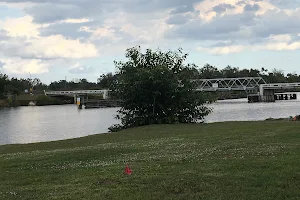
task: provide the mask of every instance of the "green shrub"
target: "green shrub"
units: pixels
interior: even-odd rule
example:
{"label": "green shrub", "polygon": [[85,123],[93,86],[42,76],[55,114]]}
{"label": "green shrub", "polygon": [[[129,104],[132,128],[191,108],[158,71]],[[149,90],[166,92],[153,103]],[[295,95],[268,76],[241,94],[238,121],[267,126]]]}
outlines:
{"label": "green shrub", "polygon": [[7,100],[0,100],[0,108],[3,107],[9,107],[9,102],[8,104]]}
{"label": "green shrub", "polygon": [[43,95],[39,96],[36,99],[36,104],[37,106],[52,105],[61,105],[64,103],[60,100],[56,99],[55,98]]}

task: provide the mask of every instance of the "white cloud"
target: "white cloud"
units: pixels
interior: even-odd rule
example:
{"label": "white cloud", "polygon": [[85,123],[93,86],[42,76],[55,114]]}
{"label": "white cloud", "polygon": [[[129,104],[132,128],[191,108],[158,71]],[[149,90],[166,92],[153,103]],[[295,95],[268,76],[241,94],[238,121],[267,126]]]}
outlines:
{"label": "white cloud", "polygon": [[31,41],[31,45],[30,45],[26,48],[25,49],[29,52],[36,52],[37,57],[46,58],[64,58],[68,59],[73,58],[71,59],[89,58],[98,56],[98,52],[96,48],[93,44],[86,42],[87,43],[82,43],[78,40],[69,40],[60,35],[54,35],[52,36],[46,37],[42,37]]}
{"label": "white cloud", "polygon": [[83,23],[93,21],[91,20],[86,18],[83,18],[79,19],[68,19],[60,21],[60,23]]}
{"label": "white cloud", "polygon": [[38,30],[41,26],[42,25],[37,25],[31,22],[33,20],[31,16],[23,16],[25,17],[15,18],[11,18],[7,19],[4,21],[0,21],[0,29],[7,31],[8,35],[12,37],[38,37],[39,33],[39,30]]}
{"label": "white cloud", "polygon": [[93,28],[86,26],[84,26],[80,28],[79,31],[83,31],[87,32],[92,33],[91,39],[94,40],[104,38],[117,39],[115,35],[115,31],[111,27],[107,26],[95,28]]}
{"label": "white cloud", "polygon": [[12,59],[3,59],[4,63],[4,64],[3,68],[6,73],[19,74],[29,74],[27,73],[36,74],[41,74],[49,72],[49,63],[44,62],[40,60],[35,59],[29,60],[19,59],[16,58]]}
{"label": "white cloud", "polygon": [[247,44],[241,45],[229,45],[213,47],[207,48],[209,47],[199,47],[198,46],[197,51],[204,52],[206,52],[213,55],[223,55],[242,52],[246,50],[253,51],[259,51],[263,50],[274,51],[284,51],[299,50],[300,48],[300,41],[294,42],[290,42],[292,38],[288,35],[274,35],[269,38],[269,41],[266,42],[261,44],[251,45],[245,45]]}
{"label": "white cloud", "polygon": [[[26,16],[22,17],[0,21],[0,28],[5,31],[1,33],[6,35],[4,39],[0,41],[0,55],[6,59],[3,60],[5,64],[3,68],[6,72],[16,74],[25,74],[29,72],[33,73],[40,74],[49,72],[51,60],[64,59],[74,59],[91,58],[99,56],[98,50],[94,44],[88,41],[84,42],[77,39],[68,39],[61,35],[53,35],[45,37],[40,36],[39,28],[48,26],[48,24],[37,24],[33,23],[33,18],[30,16]],[[87,19],[70,19],[65,21],[68,23],[79,23],[86,22]]]}
{"label": "white cloud", "polygon": [[291,36],[287,34],[282,34],[284,35],[272,35],[268,38],[271,40],[277,42],[288,42],[292,40],[292,37]]}
{"label": "white cloud", "polygon": [[269,1],[259,1],[255,3],[258,4],[260,7],[259,11],[257,11],[257,15],[262,15],[271,10],[275,10],[278,11],[281,9],[275,6],[268,0]]}
{"label": "white cloud", "polygon": [[212,54],[218,54],[216,55],[222,54],[220,55],[224,54],[237,53],[243,51],[245,48],[245,46],[239,45],[232,45],[234,46],[218,47],[214,48],[209,52]]}
{"label": "white cloud", "polygon": [[[244,6],[248,4],[248,5],[252,5],[256,4],[259,6],[259,10],[254,13],[257,15],[261,15],[268,11],[269,10],[278,9],[277,7],[270,3],[270,1],[266,0],[262,1],[244,0],[245,1],[239,0],[221,0],[223,1],[217,0],[205,0],[198,3],[195,5],[195,9],[200,11],[202,14],[201,15],[204,19],[208,16],[204,16],[208,14],[206,13],[212,13],[224,15],[233,15],[240,14],[244,12]],[[217,13],[212,11],[212,9],[216,6],[222,5],[223,4],[227,4],[232,6],[234,7],[230,9],[226,9],[223,13]],[[211,18],[212,14],[210,14],[209,20],[211,20]]]}
{"label": "white cloud", "polygon": [[73,74],[77,74],[90,73],[94,72],[94,68],[81,65],[80,63],[76,63],[76,64],[69,68],[68,71]]}
{"label": "white cloud", "polygon": [[198,47],[197,50],[201,52],[208,52],[209,54],[218,55],[224,55],[233,53],[237,53],[241,52],[247,48],[247,46],[241,45],[227,45],[229,46],[216,47],[210,48]]}
{"label": "white cloud", "polygon": [[49,59],[56,59],[60,58],[69,59],[73,59],[90,58],[98,56],[98,51],[94,44],[86,42],[87,43],[83,43],[78,40],[69,40],[60,35],[53,35],[53,36],[33,38],[34,39],[27,39],[26,41],[22,41],[22,39],[16,38],[11,39],[7,41],[0,43],[0,54],[1,52],[7,57],[18,57],[26,59],[40,59],[44,60]]}
{"label": "white cloud", "polygon": [[10,8],[19,9],[23,10],[24,9],[36,6],[38,5],[38,3],[32,2],[26,1],[28,2],[16,2],[18,3],[11,2],[7,3],[9,2],[0,2],[0,6],[5,6]]}
{"label": "white cloud", "polygon": [[275,43],[267,43],[263,45],[259,45],[254,47],[255,50],[264,50],[277,51],[292,50],[296,50],[300,49],[300,42],[287,43],[283,42],[279,42]]}

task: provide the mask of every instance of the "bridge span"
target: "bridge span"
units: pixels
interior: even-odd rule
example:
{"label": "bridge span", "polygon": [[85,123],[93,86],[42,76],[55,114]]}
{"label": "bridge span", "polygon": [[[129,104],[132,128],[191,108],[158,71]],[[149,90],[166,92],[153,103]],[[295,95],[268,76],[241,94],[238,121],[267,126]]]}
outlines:
{"label": "bridge span", "polygon": [[192,80],[197,83],[198,86],[197,91],[209,92],[210,91],[251,91],[256,90],[258,91],[261,84],[266,84],[266,83],[262,77],[244,77],[240,78],[227,78],[207,79],[200,79]]}
{"label": "bridge span", "polygon": [[102,95],[103,99],[107,99],[109,96],[109,91],[112,91],[110,90],[75,90],[73,91],[44,91],[45,95],[50,96],[70,96],[74,97],[74,102],[77,103],[78,99],[76,98],[89,95]]}
{"label": "bridge span", "polygon": [[[228,78],[206,79],[192,80],[198,84],[197,91],[207,92],[218,91],[252,91],[256,93],[248,96],[248,100],[251,96],[251,101],[254,100],[254,102],[273,102],[276,100],[276,96],[275,92],[281,90],[295,89],[300,88],[300,83],[277,83],[267,84],[265,80],[261,77],[245,77],[241,78]],[[295,95],[294,93],[290,95]]]}

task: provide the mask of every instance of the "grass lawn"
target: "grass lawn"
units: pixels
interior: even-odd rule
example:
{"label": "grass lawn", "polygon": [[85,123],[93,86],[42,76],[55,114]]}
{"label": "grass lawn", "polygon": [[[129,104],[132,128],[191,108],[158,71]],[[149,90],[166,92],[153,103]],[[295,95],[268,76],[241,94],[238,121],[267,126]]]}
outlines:
{"label": "grass lawn", "polygon": [[[128,130],[117,133],[97,135],[76,139],[54,142],[23,145],[12,145],[0,146],[0,199],[6,200],[15,199],[26,199],[30,200],[41,199],[63,199],[67,200],[86,199],[206,199],[251,199],[255,200],[280,199],[300,199],[300,123],[283,121],[265,121],[263,122],[232,122],[196,125],[162,125],[142,127]],[[130,176],[123,174],[127,161],[134,173]]]}

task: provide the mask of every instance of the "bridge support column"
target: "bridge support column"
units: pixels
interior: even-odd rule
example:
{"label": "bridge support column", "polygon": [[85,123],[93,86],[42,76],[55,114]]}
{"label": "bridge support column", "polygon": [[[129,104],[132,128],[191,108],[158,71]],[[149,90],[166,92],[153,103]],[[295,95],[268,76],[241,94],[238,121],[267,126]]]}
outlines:
{"label": "bridge support column", "polygon": [[76,103],[78,107],[78,109],[82,109],[85,101],[85,97],[86,96],[78,95],[76,99]]}
{"label": "bridge support column", "polygon": [[265,102],[275,102],[275,90],[269,90],[265,89],[262,96],[262,101]]}
{"label": "bridge support column", "polygon": [[77,95],[74,95],[74,104],[77,104]]}
{"label": "bridge support column", "polygon": [[108,90],[105,90],[103,93],[103,99],[107,99],[108,97]]}

